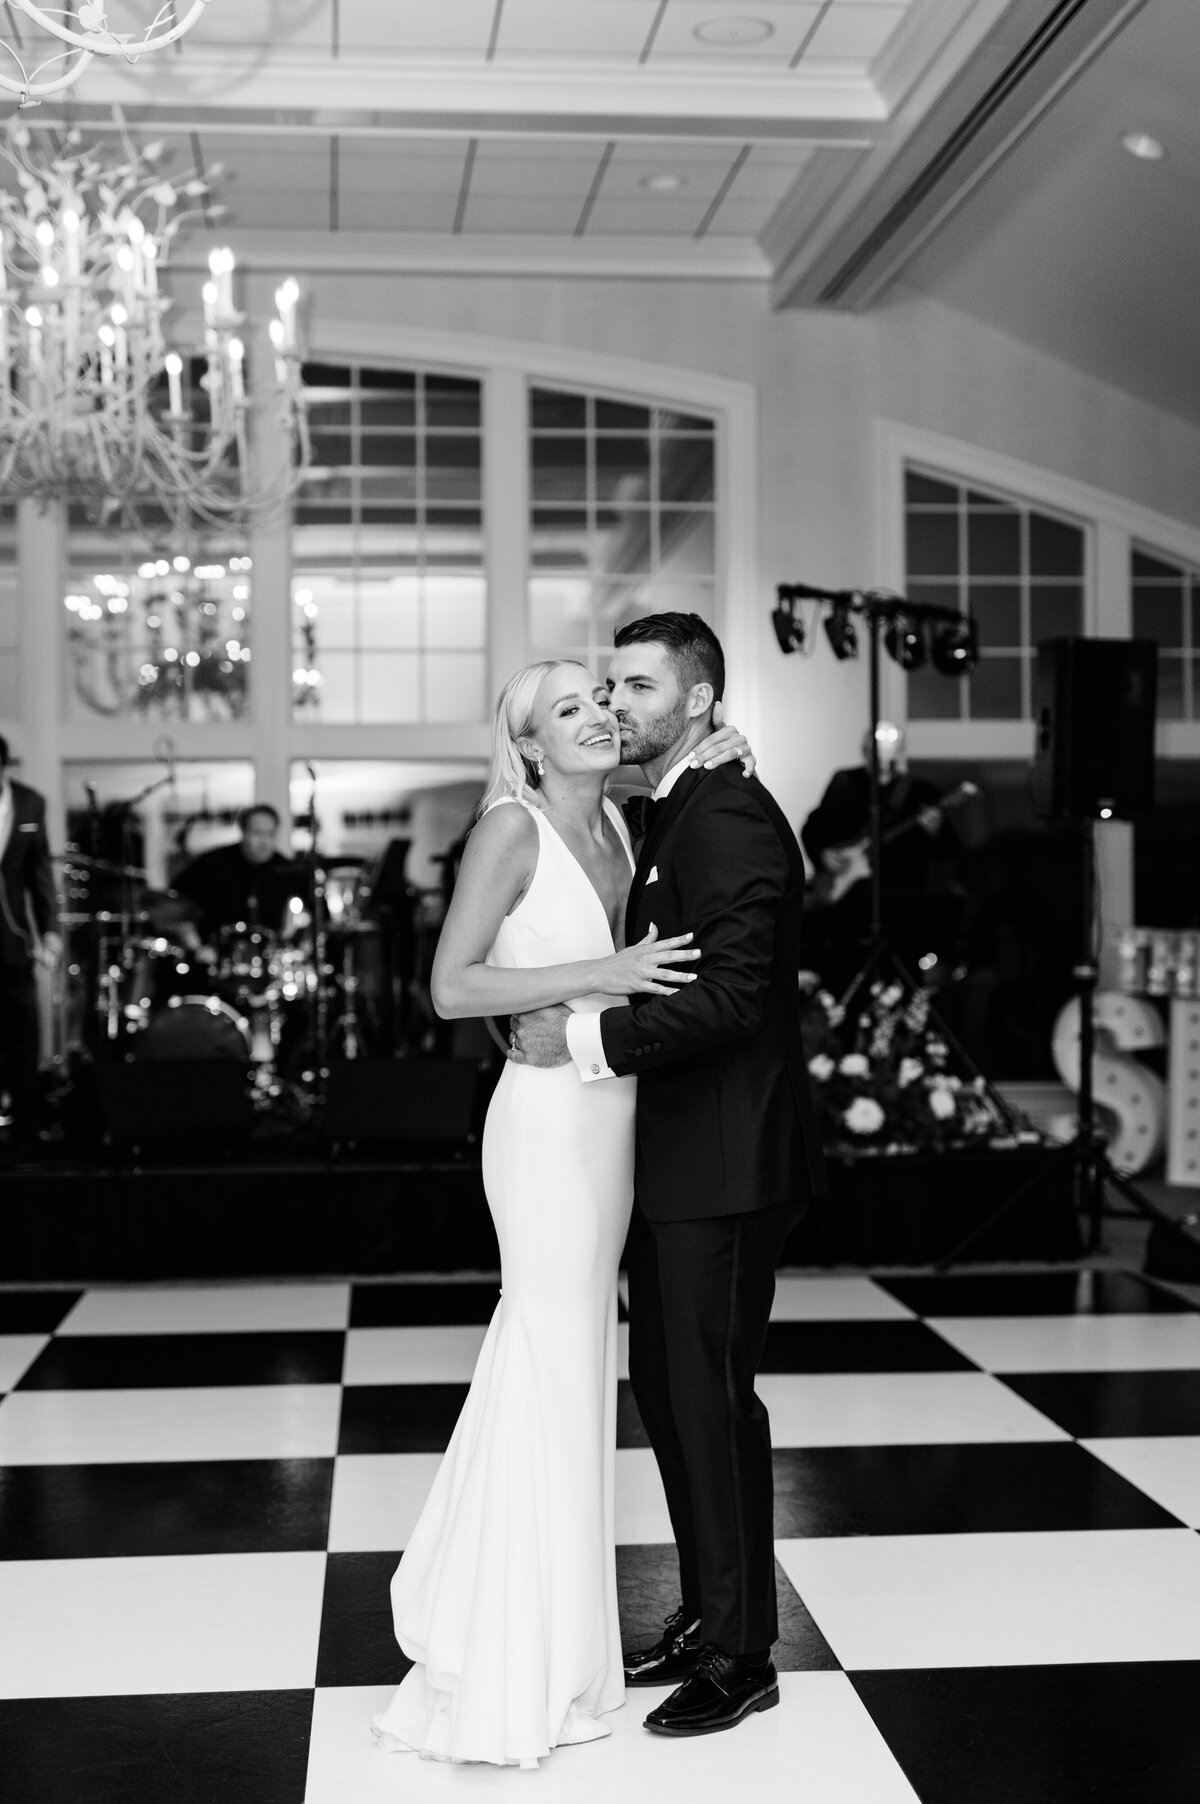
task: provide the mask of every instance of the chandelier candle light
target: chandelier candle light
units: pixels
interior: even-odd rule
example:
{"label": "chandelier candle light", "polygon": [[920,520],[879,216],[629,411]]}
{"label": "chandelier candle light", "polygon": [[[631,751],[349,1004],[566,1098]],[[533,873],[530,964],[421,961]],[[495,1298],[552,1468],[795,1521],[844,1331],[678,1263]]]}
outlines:
{"label": "chandelier candle light", "polygon": [[246,434],[247,398],[243,317],[233,306],[233,251],[214,248],[208,259],[210,278],[203,286],[203,372],[193,393],[191,348],[169,349],[162,329],[171,301],[160,292],[159,277],[179,228],[199,214],[210,190],[199,172],[177,181],[161,168],[162,144],[136,149],[122,131],[124,159],[107,166],[100,152],[82,150],[79,131],[69,133],[66,155],[49,159],[36,153],[31,132],[17,123],[0,140],[0,156],[16,174],[17,191],[0,190],[0,492],[6,496],[81,501],[101,523],[116,517],[135,529],[149,510],[156,538],[166,522],[180,534],[273,510],[293,490],[310,456],[297,329],[298,286],[289,279],[277,292],[278,317],[270,322],[274,384],[289,450],[286,471],[259,490],[252,488]]}

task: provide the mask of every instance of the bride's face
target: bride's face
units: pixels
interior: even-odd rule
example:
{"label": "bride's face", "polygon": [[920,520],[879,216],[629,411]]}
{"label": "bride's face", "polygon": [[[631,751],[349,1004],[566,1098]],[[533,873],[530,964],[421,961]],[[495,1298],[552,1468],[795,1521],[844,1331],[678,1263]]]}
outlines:
{"label": "bride's face", "polygon": [[536,763],[539,753],[547,767],[566,775],[613,770],[620,761],[620,741],[606,689],[585,666],[564,662],[544,677],[535,701],[533,730],[522,742],[522,748]]}

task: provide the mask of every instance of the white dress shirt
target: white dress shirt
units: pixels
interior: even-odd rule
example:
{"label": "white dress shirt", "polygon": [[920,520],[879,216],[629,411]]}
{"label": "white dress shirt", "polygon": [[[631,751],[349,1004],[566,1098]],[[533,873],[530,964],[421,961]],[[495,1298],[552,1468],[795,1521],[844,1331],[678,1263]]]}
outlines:
{"label": "white dress shirt", "polygon": [[[591,1082],[616,1076],[607,1062],[603,1047],[600,1012],[591,1013],[573,1012],[566,1023],[567,1048],[583,1082]],[[655,802],[663,801],[686,770],[694,767],[690,753],[672,766],[664,775],[654,790],[651,799]]]}
{"label": "white dress shirt", "polygon": [[11,784],[6,778],[0,785],[0,860],[4,856],[11,836],[14,820],[14,799]]}

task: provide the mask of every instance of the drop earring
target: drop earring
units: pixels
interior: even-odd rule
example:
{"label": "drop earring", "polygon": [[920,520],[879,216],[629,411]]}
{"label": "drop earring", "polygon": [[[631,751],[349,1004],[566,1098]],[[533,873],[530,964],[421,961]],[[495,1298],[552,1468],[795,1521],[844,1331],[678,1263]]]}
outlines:
{"label": "drop earring", "polygon": [[545,765],[544,758],[539,756],[535,766],[536,772],[539,778],[545,777]]}

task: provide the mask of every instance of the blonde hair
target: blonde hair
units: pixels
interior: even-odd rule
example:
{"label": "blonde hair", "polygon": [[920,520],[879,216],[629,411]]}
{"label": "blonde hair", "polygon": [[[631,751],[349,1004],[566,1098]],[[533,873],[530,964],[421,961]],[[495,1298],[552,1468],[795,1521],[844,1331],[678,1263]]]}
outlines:
{"label": "blonde hair", "polygon": [[520,751],[519,740],[532,732],[535,700],[543,680],[564,661],[556,659],[533,662],[517,671],[506,683],[497,701],[493,721],[492,759],[488,782],[477,811],[480,818],[493,803],[504,797],[522,797],[540,787],[536,767]]}

